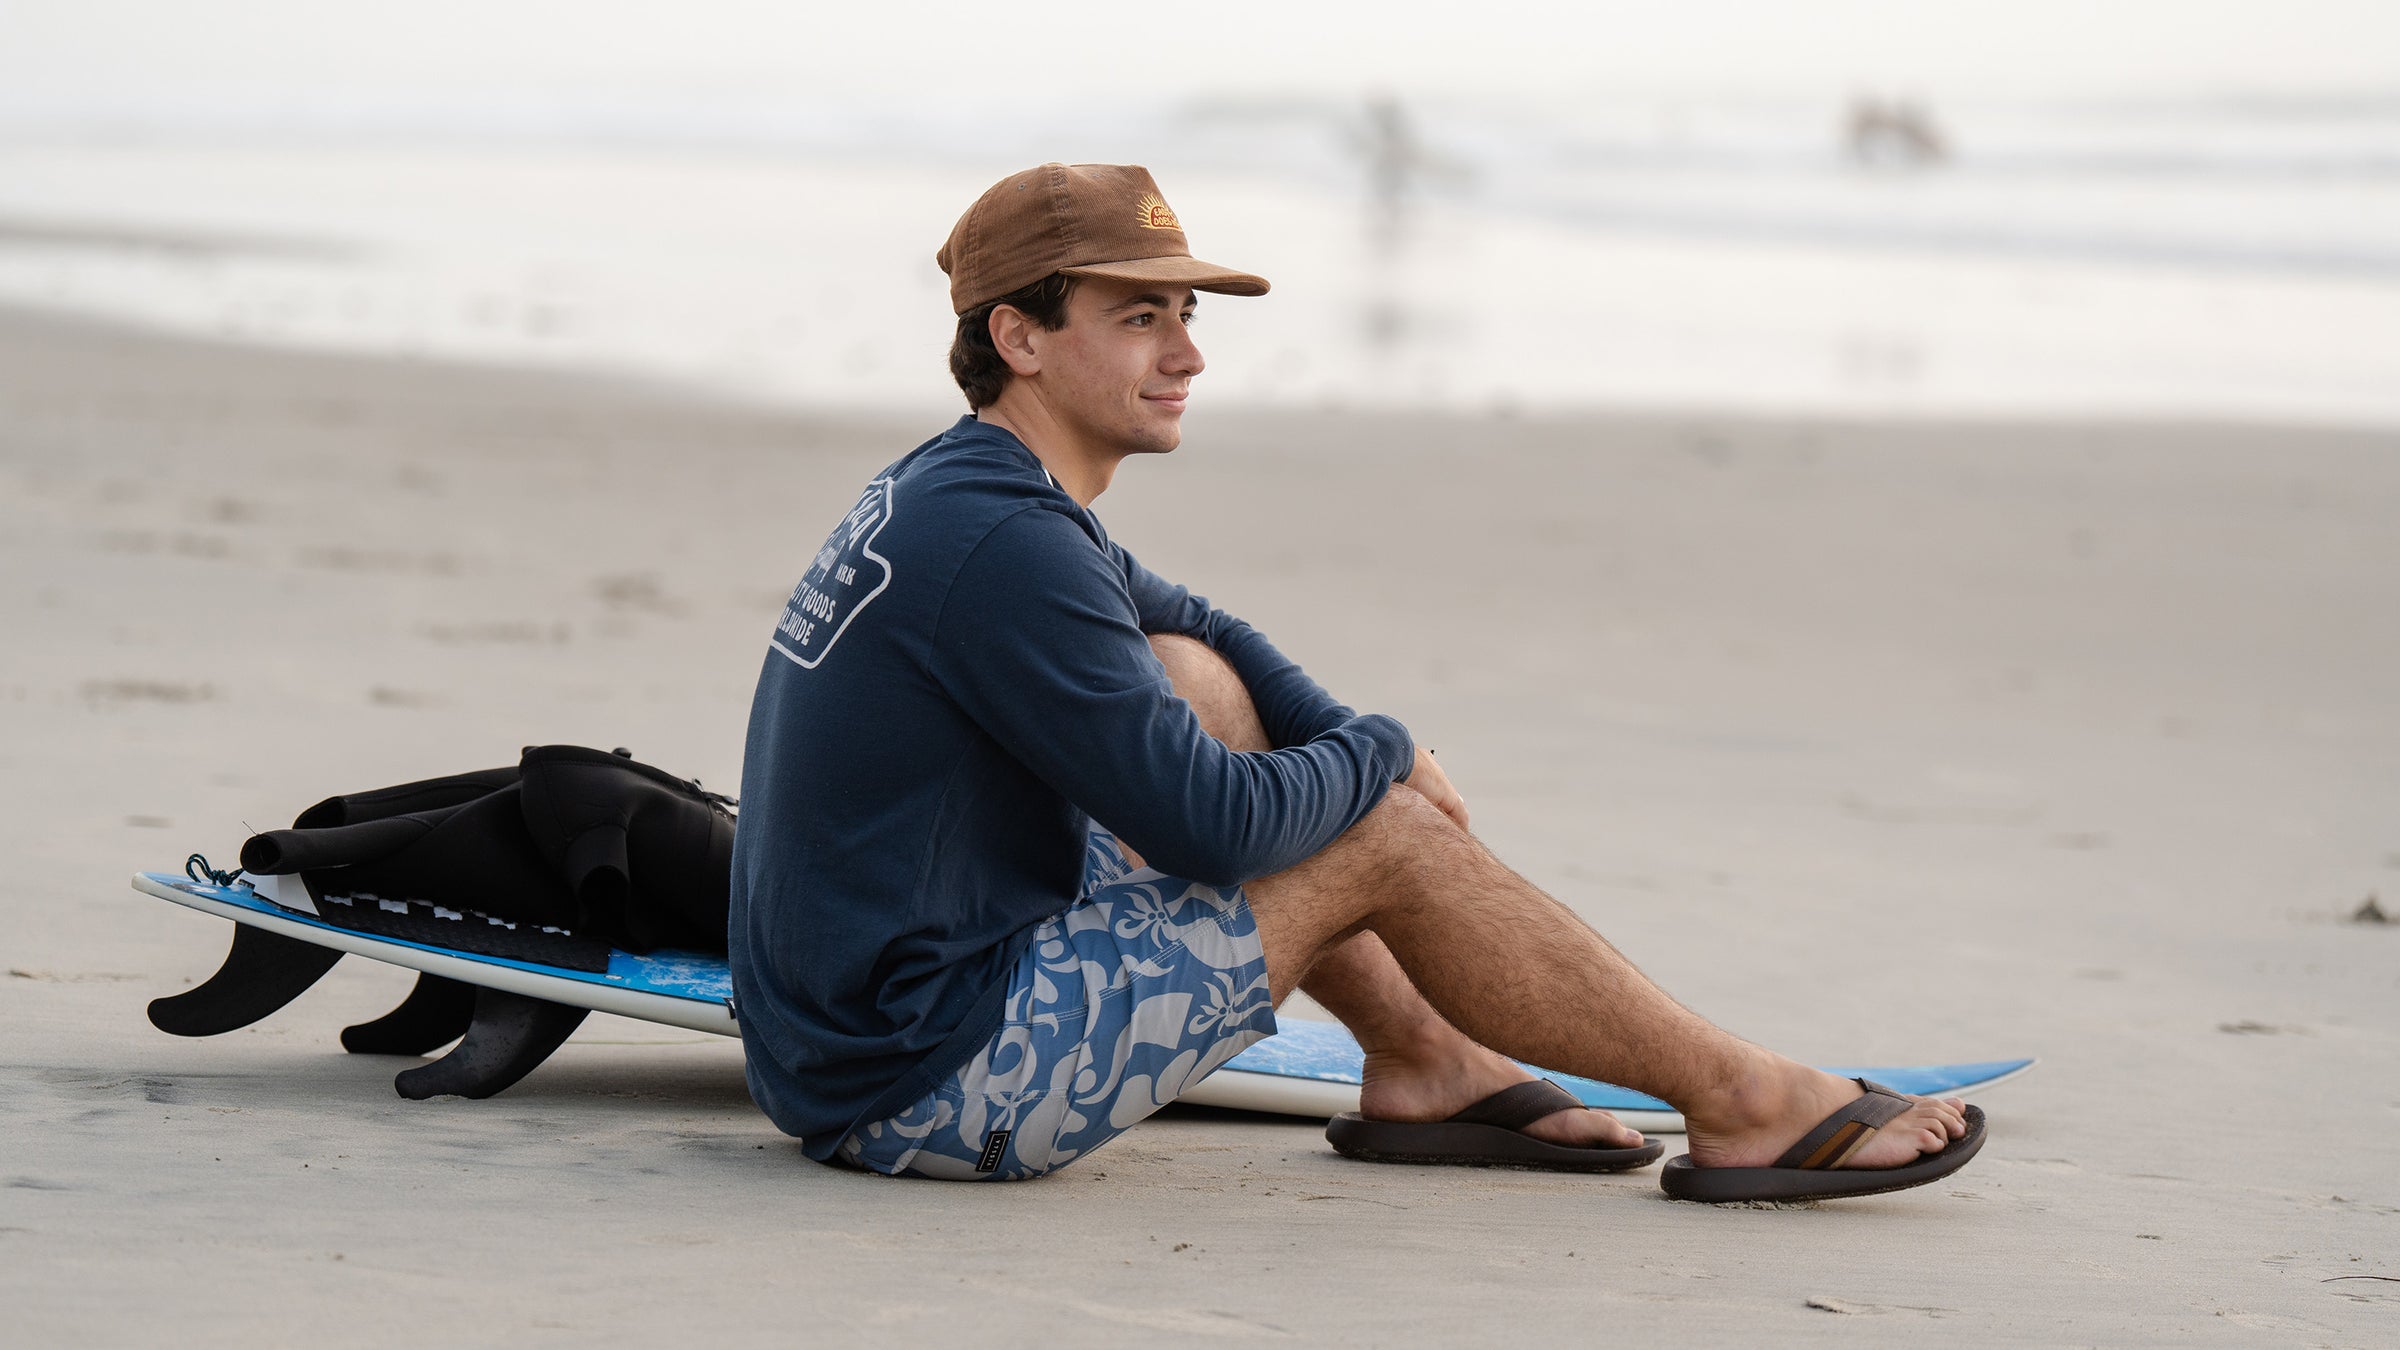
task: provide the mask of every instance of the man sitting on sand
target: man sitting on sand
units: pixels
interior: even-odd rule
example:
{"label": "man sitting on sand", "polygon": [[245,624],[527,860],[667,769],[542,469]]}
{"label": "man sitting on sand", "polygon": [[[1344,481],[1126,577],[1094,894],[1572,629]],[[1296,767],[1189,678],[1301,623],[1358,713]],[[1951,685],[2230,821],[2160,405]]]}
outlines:
{"label": "man sitting on sand", "polygon": [[[1348,1026],[1366,1051],[1361,1110],[1328,1131],[1338,1148],[1361,1157],[1610,1171],[1649,1163],[1661,1147],[1519,1068],[1517,1059],[1650,1092],[1684,1114],[1690,1155],[1667,1164],[1669,1193],[1706,1200],[1814,1198],[1917,1186],[1961,1167],[1983,1138],[1978,1110],[1833,1077],[1739,1040],[1676,1003],[1564,906],[1503,865],[1469,833],[1466,803],[1404,726],[1339,704],[1255,630],[1142,567],[1090,511],[1127,457],[1172,452],[1200,357],[1189,330],[1198,291],[1262,296],[1265,280],[1193,259],[1178,220],[1141,167],[1048,164],[1001,181],[965,212],[939,254],[959,320],[950,366],[973,412],[875,477],[814,558],[772,637],[749,724],[733,879],[731,960],[753,1096],[813,1156],[879,1172],[956,1179],[1036,1177],[1092,1152],[1276,1029],[1274,1006],[1301,987]],[[1389,521],[1394,565],[1412,565],[1411,523]]]}

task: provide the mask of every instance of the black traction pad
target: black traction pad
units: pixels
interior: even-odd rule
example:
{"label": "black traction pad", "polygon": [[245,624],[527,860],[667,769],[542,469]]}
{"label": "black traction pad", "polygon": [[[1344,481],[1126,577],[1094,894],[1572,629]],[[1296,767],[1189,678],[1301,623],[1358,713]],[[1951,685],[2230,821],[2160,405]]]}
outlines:
{"label": "black traction pad", "polygon": [[592,973],[606,973],[611,949],[606,942],[526,921],[507,922],[471,911],[453,909],[422,901],[385,899],[369,895],[345,896],[316,894],[318,918],[335,927],[474,955],[487,956]]}

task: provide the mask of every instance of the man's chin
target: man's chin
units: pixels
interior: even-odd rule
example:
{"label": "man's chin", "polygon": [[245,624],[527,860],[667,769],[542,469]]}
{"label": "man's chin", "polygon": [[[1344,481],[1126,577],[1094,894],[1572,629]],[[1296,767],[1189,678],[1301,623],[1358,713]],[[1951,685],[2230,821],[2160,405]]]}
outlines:
{"label": "man's chin", "polygon": [[1171,452],[1179,446],[1181,438],[1180,416],[1144,428],[1141,433],[1129,439],[1126,448],[1127,454],[1162,454]]}

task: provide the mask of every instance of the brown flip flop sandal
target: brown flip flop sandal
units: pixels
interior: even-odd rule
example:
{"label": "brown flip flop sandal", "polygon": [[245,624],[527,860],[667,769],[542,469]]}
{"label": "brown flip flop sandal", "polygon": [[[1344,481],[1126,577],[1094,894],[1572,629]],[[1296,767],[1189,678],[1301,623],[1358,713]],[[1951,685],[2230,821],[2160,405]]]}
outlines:
{"label": "brown flip flop sandal", "polygon": [[1961,1169],[1981,1148],[1986,1133],[1984,1113],[1973,1105],[1965,1107],[1966,1133],[1939,1150],[1896,1167],[1877,1169],[1841,1169],[1841,1164],[1883,1126],[1909,1109],[1915,1101],[1891,1088],[1862,1078],[1853,1080],[1863,1089],[1862,1095],[1825,1118],[1770,1167],[1697,1167],[1686,1154],[1668,1161],[1662,1170],[1660,1185],[1672,1198],[1709,1203],[1813,1200],[1877,1194],[1924,1185]]}
{"label": "brown flip flop sandal", "polygon": [[1622,1148],[1577,1147],[1555,1144],[1523,1134],[1523,1127],[1561,1110],[1580,1108],[1585,1104],[1554,1082],[1539,1079],[1512,1086],[1477,1102],[1444,1121],[1415,1123],[1366,1120],[1356,1112],[1341,1113],[1330,1121],[1325,1135],[1336,1151],[1346,1156],[1374,1162],[1493,1167],[1586,1172],[1616,1172],[1646,1165],[1663,1154],[1664,1143],[1646,1136],[1641,1146]]}

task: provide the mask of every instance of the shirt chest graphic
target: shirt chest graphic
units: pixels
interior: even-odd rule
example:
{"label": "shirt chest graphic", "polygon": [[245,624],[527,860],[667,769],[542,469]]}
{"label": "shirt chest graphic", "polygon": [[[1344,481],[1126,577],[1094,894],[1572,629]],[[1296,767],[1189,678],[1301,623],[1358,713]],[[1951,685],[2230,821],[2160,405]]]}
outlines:
{"label": "shirt chest graphic", "polygon": [[772,642],[774,648],[802,668],[815,669],[866,606],[889,587],[893,574],[890,562],[874,551],[875,540],[893,515],[893,481],[887,477],[872,481],[817,554],[787,603]]}

